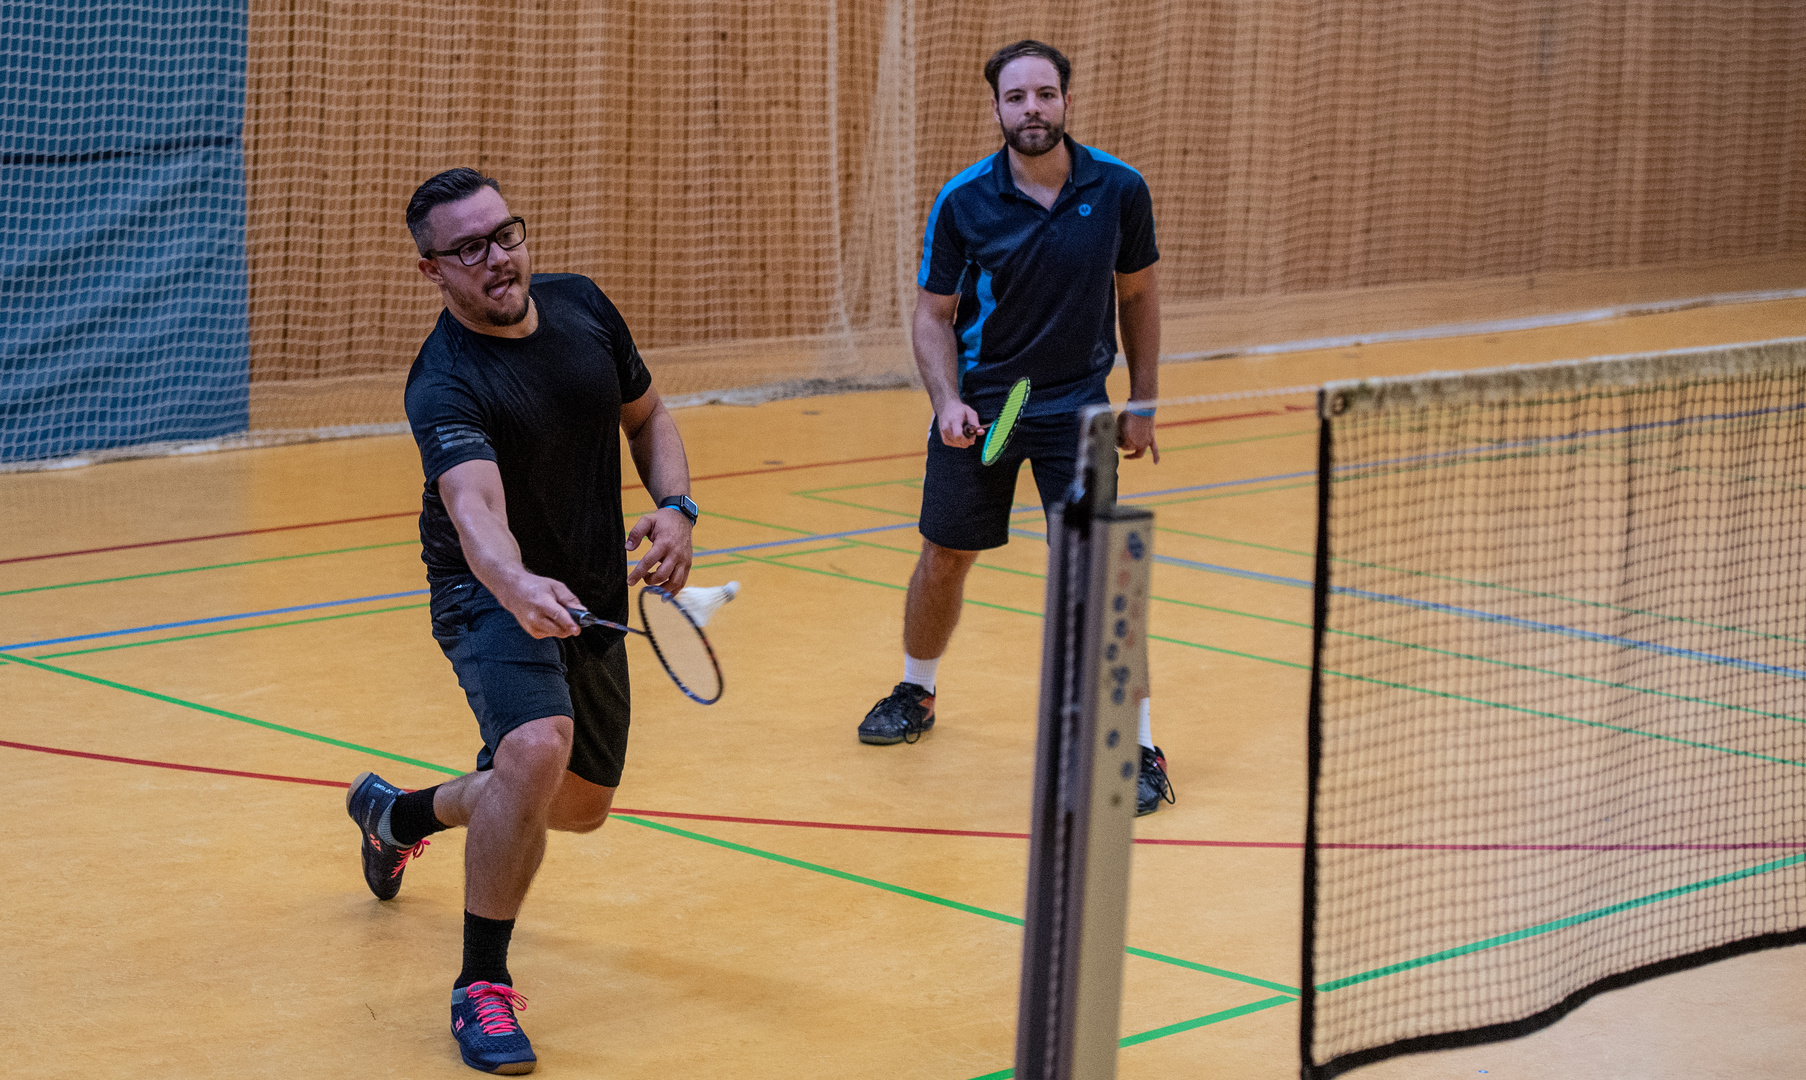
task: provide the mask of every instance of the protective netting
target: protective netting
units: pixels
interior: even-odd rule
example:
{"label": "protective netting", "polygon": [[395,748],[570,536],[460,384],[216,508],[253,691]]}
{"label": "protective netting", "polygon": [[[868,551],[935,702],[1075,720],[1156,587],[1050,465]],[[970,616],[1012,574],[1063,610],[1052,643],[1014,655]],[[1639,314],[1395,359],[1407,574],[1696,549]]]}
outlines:
{"label": "protective netting", "polygon": [[1748,346],[1325,387],[1310,831],[1307,848],[1304,1040],[1306,1076],[1323,1077],[1390,1054],[1510,1037],[1553,1021],[1595,992],[1679,967],[1806,937],[1806,668],[1799,614],[1806,606],[1806,339]]}
{"label": "protective netting", "polygon": [[1057,43],[1075,62],[1072,133],[1141,169],[1155,194],[1169,326],[1213,301],[1438,281],[1514,280],[1520,293],[1539,275],[1779,255],[1806,247],[1806,17],[1788,0],[1717,5],[1449,0],[1203,4],[1187,1],[1054,5],[1029,16],[1007,6],[915,0],[327,4],[252,2],[248,144],[255,425],[267,428],[398,419],[397,383],[439,305],[414,270],[400,207],[419,179],[460,163],[493,173],[531,225],[537,267],[591,274],[621,307],[668,395],[814,378],[849,385],[906,379],[911,369],[904,333],[922,222],[940,184],[999,145],[980,66],[994,48],[1025,35]]}
{"label": "protective netting", "polygon": [[[529,218],[537,267],[592,275],[624,311],[669,395],[737,388],[883,385],[911,377],[906,331],[921,224],[941,183],[998,145],[981,63],[1001,43],[1031,35],[1063,47],[1075,62],[1071,132],[1145,172],[1158,216],[1169,353],[1186,356],[1271,341],[1388,329],[1406,286],[1445,285],[1421,304],[1419,327],[1571,308],[1579,281],[1589,305],[1627,298],[1597,284],[1628,272],[1670,274],[1630,301],[1801,285],[1806,264],[1806,15],[1790,0],[1718,4],[1477,0],[1052,5],[1034,14],[949,0],[537,0],[533,3],[285,0],[192,0],[146,5],[67,0],[5,9],[3,165],[17,193],[6,218],[4,404],[11,461],[135,441],[201,437],[234,424],[139,424],[168,394],[211,395],[255,433],[371,430],[400,420],[399,383],[440,302],[417,272],[400,211],[416,183],[448,165],[472,165],[500,178],[515,209]],[[1315,323],[1293,316],[1305,296],[1325,299]],[[246,373],[241,261],[248,264],[248,385]],[[145,348],[133,337],[150,324],[174,328]],[[246,208],[238,202],[240,108]],[[233,330],[210,321],[237,309]]]}
{"label": "protective netting", "polygon": [[194,440],[246,429],[248,376],[244,182],[239,136],[244,106],[246,12],[230,0],[170,0],[154,4],[8,4],[0,9],[0,177],[6,193],[0,213],[0,462],[55,457],[78,451],[159,441]]}

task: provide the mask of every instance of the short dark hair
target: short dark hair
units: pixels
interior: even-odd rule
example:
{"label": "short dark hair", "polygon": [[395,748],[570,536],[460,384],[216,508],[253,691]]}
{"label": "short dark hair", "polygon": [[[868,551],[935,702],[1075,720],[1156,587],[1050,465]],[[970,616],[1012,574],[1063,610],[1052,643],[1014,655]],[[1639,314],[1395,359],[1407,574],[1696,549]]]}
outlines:
{"label": "short dark hair", "polygon": [[1071,63],[1059,50],[1050,45],[1031,39],[1024,39],[999,49],[984,65],[984,75],[993,90],[994,99],[998,97],[1000,73],[1005,66],[1016,59],[1024,57],[1038,57],[1048,60],[1055,68],[1058,75],[1062,94],[1068,92],[1071,72]]}
{"label": "short dark hair", "polygon": [[471,168],[457,167],[440,173],[423,182],[413,193],[406,207],[406,223],[420,253],[424,256],[430,247],[427,224],[427,219],[432,209],[440,205],[462,200],[476,193],[484,187],[488,187],[500,193],[500,182]]}

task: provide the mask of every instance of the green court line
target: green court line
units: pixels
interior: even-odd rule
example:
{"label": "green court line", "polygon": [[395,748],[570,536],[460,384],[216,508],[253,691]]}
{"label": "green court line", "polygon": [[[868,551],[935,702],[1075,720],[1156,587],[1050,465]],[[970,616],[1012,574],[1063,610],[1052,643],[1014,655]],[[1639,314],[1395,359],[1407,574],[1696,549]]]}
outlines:
{"label": "green court line", "polygon": [[904,511],[858,503],[846,500],[830,498],[806,493],[791,493],[821,503],[851,508],[903,518],[914,518],[919,516],[919,510],[911,511]]}
{"label": "green court line", "polygon": [[298,559],[357,552],[409,545],[419,546],[418,539],[279,556],[111,577],[1,591],[1,597],[91,585],[113,583],[219,569],[232,568]]}
{"label": "green court line", "polygon": [[848,550],[856,545],[850,540],[842,540],[829,546],[785,552],[769,556],[770,558],[783,559]]}
{"label": "green court line", "polygon": [[1308,435],[1318,435],[1318,429],[1313,428],[1289,432],[1263,435],[1161,448],[1162,455],[1186,451],[1285,438],[1293,438]]}
{"label": "green court line", "polygon": [[[830,867],[797,859],[659,822],[625,814],[615,814],[615,819],[798,868],[972,914],[1019,927],[1024,925],[1024,919]],[[1226,970],[1182,960],[1146,950],[1127,948],[1125,953],[1266,988],[1283,989],[1295,996],[1298,990]]]}
{"label": "green court line", "polygon": [[7,660],[30,667],[103,686],[215,716],[391,760],[450,775],[462,775],[466,770],[451,768],[307,731],[188,701],[141,688],[47,664],[35,659],[9,654]]}
{"label": "green court line", "polygon": [[920,488],[922,481],[921,476],[910,478],[904,478],[882,481],[866,482],[809,489],[801,489],[791,492],[792,495],[813,496],[822,493],[869,489],[878,487],[901,486]]}
{"label": "green court line", "polygon": [[[1806,763],[1632,728],[1432,689],[1325,669],[1322,674],[1473,704],[1627,734],[1774,763],[1806,768]],[[1149,633],[1148,638],[1182,646],[1276,665],[1308,672],[1310,665]]]}
{"label": "green court line", "polygon": [[[1384,571],[1408,576],[1472,586],[1540,599],[1551,599],[1579,606],[1649,617],[1680,624],[1736,633],[1764,640],[1776,640],[1796,644],[1806,644],[1806,639],[1699,620],[1648,610],[1567,596],[1559,593],[1535,591],[1477,579],[1471,579],[1373,562],[1340,558],[1332,555],[1331,561],[1336,564]],[[1315,557],[1313,552],[1284,548],[1189,531],[1165,526],[1156,526],[1156,531],[1198,539],[1284,554],[1307,559]]]}
{"label": "green court line", "polygon": [[[1290,995],[1281,995],[1224,1010],[1193,1019],[1123,1037],[1119,1040],[1119,1048],[1125,1048],[1157,1039],[1210,1025],[1277,1006],[1296,1002],[1298,997]],[[975,1077],[971,1080],[1009,1080],[1014,1077],[1013,1067]]]}
{"label": "green court line", "polygon": [[1317,985],[1316,990],[1326,993],[1349,986],[1592,921],[1615,914],[1806,862],[1806,851],[1756,866],[1558,919],[1461,946]]}
{"label": "green court line", "polygon": [[[1496,702],[1419,687],[1326,670],[1325,674],[1476,704],[1630,734],[1735,755],[1749,757],[1774,763],[1806,767],[1806,763],[1647,731]],[[1763,712],[1745,707],[1701,699],[1692,699],[1662,691],[1657,691],[1596,681],[1583,676],[1570,676],[1553,670],[1532,668],[1476,657],[1466,657],[1462,654],[1444,653],[1448,655],[1590,682],[1611,688],[1620,688],[1697,703],[1709,704],[1732,711],[1744,711],[1771,718],[1798,720],[1794,717]],[[1167,636],[1149,633],[1148,639],[1309,671],[1309,665],[1301,664]],[[906,591],[907,586],[812,567],[800,566],[762,557],[749,557],[774,565],[785,565],[793,569],[860,583],[870,584],[896,591]],[[1301,627],[1306,624],[1185,601],[1156,596],[1151,599]],[[964,603],[1042,618],[1041,613],[968,598]],[[745,523],[794,532],[802,531],[744,519],[736,519]],[[866,541],[862,545],[903,553],[908,551]],[[1407,648],[1421,648],[1432,653],[1443,651],[1399,642],[1385,642]],[[1011,570],[1007,572],[1028,576],[1045,577],[1031,572]]]}
{"label": "green court line", "polygon": [[1296,997],[1300,992],[1299,988],[1264,980],[1218,968],[1133,947],[1127,947],[1126,952],[1132,955],[1202,972],[1264,988],[1278,991]]}
{"label": "green court line", "polygon": [[1025,923],[1023,919],[833,868],[785,856],[658,822],[623,814],[614,814],[611,818],[791,866],[972,914],[1020,927]]}
{"label": "green court line", "polygon": [[1293,995],[1279,995],[1204,1016],[1129,1036],[1123,1038],[1119,1044],[1123,1048],[1217,1023],[1270,1008],[1295,1002],[1299,999]]}
{"label": "green court line", "polygon": [[[1340,672],[1326,670],[1324,674],[1515,712],[1628,734],[1780,764],[1806,767],[1806,763],[1652,732],[1498,702]],[[1308,671],[1308,665],[1156,634],[1148,633],[1147,639]],[[749,557],[761,562],[853,582],[869,584],[896,591],[906,591],[907,586],[812,567],[800,566],[762,557]],[[967,598],[964,603],[1041,618],[1041,613]],[[744,523],[794,532],[802,531],[739,518]],[[1713,703],[1729,709],[1738,709],[1742,707]],[[1168,601],[1191,606],[1189,601]]]}
{"label": "green court line", "polygon": [[[1806,723],[1805,718],[1699,697],[1594,678],[1531,665],[1521,664],[1331,628],[1330,633],[1405,649],[1555,677],[1610,688],[1775,719]],[[1150,600],[1309,630],[1312,624],[1170,597],[1154,595]],[[992,571],[1044,580],[1045,574],[977,562],[976,567]],[[902,554],[915,554],[911,550],[871,541],[855,540],[856,545]],[[1167,638],[1159,638],[1184,644],[1196,644]]]}
{"label": "green court line", "polygon": [[1144,502],[1137,501],[1132,505],[1150,508],[1256,495],[1293,490],[1301,488],[1314,488],[1316,483],[1315,479],[1296,483],[1254,488],[1248,488],[1235,491],[1215,493]]}
{"label": "green court line", "polygon": [[427,608],[431,604],[421,603],[279,622],[200,633],[146,640],[106,646],[37,655],[35,659],[43,660],[140,647],[140,646],[221,636],[225,635],[366,616],[381,613]]}

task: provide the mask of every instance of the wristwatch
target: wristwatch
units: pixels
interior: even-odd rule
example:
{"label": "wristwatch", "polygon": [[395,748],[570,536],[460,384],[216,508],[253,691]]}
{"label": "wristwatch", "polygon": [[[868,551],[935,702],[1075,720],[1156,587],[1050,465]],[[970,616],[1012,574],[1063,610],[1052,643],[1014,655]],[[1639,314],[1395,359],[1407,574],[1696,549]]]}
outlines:
{"label": "wristwatch", "polygon": [[699,510],[696,503],[687,495],[672,495],[658,501],[657,508],[676,507],[694,526],[699,516]]}

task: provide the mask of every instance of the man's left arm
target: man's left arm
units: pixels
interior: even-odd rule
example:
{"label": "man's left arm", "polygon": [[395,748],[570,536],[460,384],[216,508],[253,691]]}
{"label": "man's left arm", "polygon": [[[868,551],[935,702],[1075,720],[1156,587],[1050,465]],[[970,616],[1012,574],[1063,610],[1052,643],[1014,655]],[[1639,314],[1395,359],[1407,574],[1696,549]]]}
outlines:
{"label": "man's left arm", "polygon": [[1118,317],[1124,352],[1130,376],[1130,399],[1148,403],[1145,416],[1126,410],[1119,418],[1117,443],[1126,458],[1136,459],[1151,451],[1153,462],[1160,461],[1151,402],[1158,398],[1158,370],[1161,332],[1156,262],[1133,273],[1115,275]]}
{"label": "man's left arm", "polygon": [[[669,496],[690,494],[690,478],[685,450],[674,419],[664,405],[656,388],[648,388],[643,395],[621,407],[621,425],[639,476],[655,503]],[[686,514],[674,507],[666,507],[641,516],[627,535],[626,548],[634,551],[643,539],[650,539],[650,546],[627,577],[630,586],[642,580],[675,593],[684,587],[692,561],[692,526]]]}

